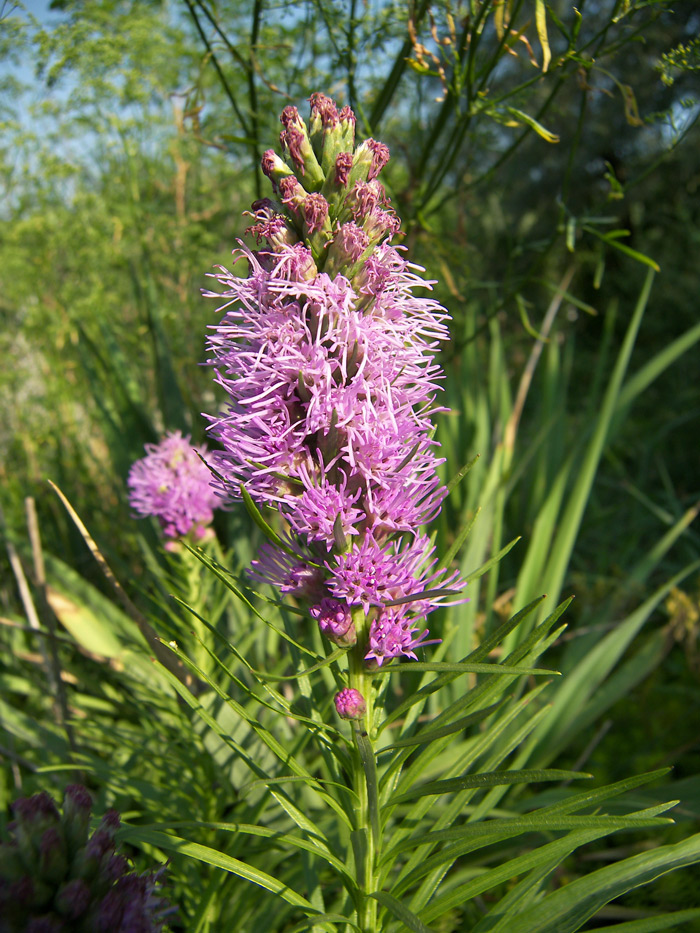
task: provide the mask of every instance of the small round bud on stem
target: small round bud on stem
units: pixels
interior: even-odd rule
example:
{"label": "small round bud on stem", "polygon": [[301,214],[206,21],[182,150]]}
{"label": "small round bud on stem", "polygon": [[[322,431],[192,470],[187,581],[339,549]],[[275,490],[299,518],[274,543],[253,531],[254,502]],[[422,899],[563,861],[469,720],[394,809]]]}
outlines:
{"label": "small round bud on stem", "polygon": [[338,714],[342,719],[351,720],[359,720],[365,715],[366,709],[366,703],[364,698],[361,693],[353,688],[345,688],[338,693],[335,698],[335,703]]}

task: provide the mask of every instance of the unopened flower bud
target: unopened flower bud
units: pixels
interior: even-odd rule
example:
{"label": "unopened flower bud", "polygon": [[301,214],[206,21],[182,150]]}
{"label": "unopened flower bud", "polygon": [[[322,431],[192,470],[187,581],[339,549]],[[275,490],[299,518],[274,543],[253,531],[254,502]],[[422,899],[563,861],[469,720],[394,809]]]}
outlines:
{"label": "unopened flower bud", "polygon": [[341,122],[337,107],[334,101],[325,95],[318,93],[314,93],[309,100],[311,107],[310,136],[313,147],[323,171],[326,176],[332,173],[335,167],[337,157],[340,152],[352,148],[352,141],[348,146],[348,123],[347,119]]}
{"label": "unopened flower bud", "polygon": [[338,125],[339,121],[339,115],[337,107],[334,101],[329,97],[320,92],[313,92],[308,100],[310,107],[311,115],[310,126],[311,134],[320,130],[332,129]]}
{"label": "unopened flower bud", "polygon": [[59,829],[55,826],[47,828],[42,835],[39,848],[39,874],[42,879],[56,884],[65,877],[67,870],[66,848],[64,839]]}
{"label": "unopened flower bud", "polygon": [[372,161],[368,176],[368,181],[375,179],[384,166],[388,163],[390,156],[389,148],[385,144],[370,138],[365,142],[372,154]]}
{"label": "unopened flower bud", "polygon": [[334,643],[341,647],[350,647],[356,644],[357,638],[350,608],[347,604],[325,596],[318,605],[312,606],[309,610],[310,615],[318,622],[320,631]]}
{"label": "unopened flower bud", "polygon": [[110,882],[114,882],[128,872],[128,863],[125,857],[119,854],[112,854],[106,864],[103,873],[106,879]]}
{"label": "unopened flower bud", "polygon": [[49,915],[32,919],[27,925],[25,929],[25,933],[64,933],[65,927],[56,917]]}
{"label": "unopened flower bud", "polygon": [[366,233],[352,221],[342,225],[335,235],[329,249],[325,270],[330,276],[341,273],[350,278],[352,269],[368,247],[370,242]]}
{"label": "unopened flower bud", "polygon": [[[319,272],[314,260],[311,251],[301,243],[297,243],[281,252],[280,256],[275,257],[275,262],[271,264],[270,271],[274,271],[278,274],[287,276],[291,280],[299,282],[313,280]],[[257,257],[262,260],[262,253]]]}
{"label": "unopened flower bud", "polygon": [[63,826],[65,838],[70,852],[76,851],[87,843],[90,816],[92,807],[92,800],[90,794],[84,786],[79,784],[73,784],[66,787],[63,805]]}
{"label": "unopened flower bud", "polygon": [[60,817],[54,801],[44,790],[28,798],[20,798],[12,804],[12,809],[18,821],[28,827],[37,828],[43,826],[47,827],[58,822]]}
{"label": "unopened flower bud", "polygon": [[292,169],[275,153],[273,149],[269,149],[263,155],[261,162],[261,167],[263,172],[272,182],[274,188],[277,189],[280,180],[293,174]]}
{"label": "unopened flower bud", "polygon": [[288,106],[282,112],[280,119],[284,126],[284,129],[280,136],[280,143],[287,149],[294,164],[304,179],[304,186],[309,191],[317,191],[321,186],[324,179],[324,174],[313,150],[305,123],[301,118],[296,107]]}
{"label": "unopened flower bud", "polygon": [[90,880],[96,877],[100,871],[102,866],[107,864],[114,849],[114,844],[112,840],[112,834],[103,828],[99,828],[90,838],[85,848],[79,851],[74,861],[74,867],[73,874],[78,877]]}
{"label": "unopened flower bud", "polygon": [[335,167],[335,174],[334,178],[336,186],[343,187],[347,185],[349,174],[352,168],[353,160],[353,156],[351,152],[341,152],[336,156]]}
{"label": "unopened flower bud", "polygon": [[79,878],[69,881],[60,888],[56,896],[55,902],[56,908],[60,914],[70,920],[74,920],[80,917],[88,908],[91,898],[90,888],[84,880]]}
{"label": "unopened flower bud", "polygon": [[46,829],[56,826],[59,822],[60,816],[53,799],[43,791],[30,797],[17,799],[11,806],[16,819],[11,827],[14,831],[14,839],[24,860],[27,865],[32,865],[38,855],[41,836]]}
{"label": "unopened flower bud", "polygon": [[398,217],[391,211],[386,211],[376,207],[367,217],[364,224],[364,229],[369,239],[370,245],[374,245],[387,237],[391,237],[397,233],[401,227]]}
{"label": "unopened flower bud", "polygon": [[343,134],[344,144],[344,148],[352,152],[354,146],[356,119],[355,114],[349,106],[344,106],[339,113],[339,117],[340,127]]}
{"label": "unopened flower bud", "polygon": [[280,181],[279,186],[280,196],[283,203],[288,209],[292,216],[298,216],[303,206],[307,193],[294,175],[290,175]]}
{"label": "unopened flower bud", "polygon": [[338,715],[343,719],[352,720],[360,720],[366,714],[366,703],[364,698],[361,693],[353,688],[345,688],[338,693],[335,697],[335,704]]}
{"label": "unopened flower bud", "polygon": [[314,193],[306,196],[303,205],[303,211],[306,229],[308,236],[327,227],[330,234],[330,225],[328,222],[328,203],[322,194]]}
{"label": "unopened flower bud", "polygon": [[389,160],[389,150],[386,145],[369,138],[356,149],[354,156],[354,161],[351,176],[351,184],[360,181],[373,181]]}
{"label": "unopened flower bud", "polygon": [[385,206],[389,203],[383,186],[379,181],[373,180],[369,182],[359,181],[352,187],[345,200],[345,209],[344,214],[348,211],[356,223],[362,224],[366,217],[379,207]]}
{"label": "unopened flower bud", "polygon": [[99,831],[103,831],[112,839],[117,830],[120,828],[121,823],[118,811],[114,809],[110,809],[104,812]]}

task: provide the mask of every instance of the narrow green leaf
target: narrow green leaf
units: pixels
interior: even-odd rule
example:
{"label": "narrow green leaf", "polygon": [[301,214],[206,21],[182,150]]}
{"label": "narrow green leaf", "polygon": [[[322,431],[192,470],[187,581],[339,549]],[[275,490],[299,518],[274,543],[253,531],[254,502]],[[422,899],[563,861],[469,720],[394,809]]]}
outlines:
{"label": "narrow green leaf", "polygon": [[[546,599],[546,595],[541,595],[533,600],[485,637],[464,661],[480,661],[503,642],[507,636],[512,631],[523,621]],[[569,599],[556,608],[552,614],[547,620],[548,627],[561,616],[571,601]]]}
{"label": "narrow green leaf", "polygon": [[383,606],[395,606],[407,604],[413,602],[445,596],[458,596],[463,591],[444,587],[419,592],[407,596],[384,602]]}
{"label": "narrow green leaf", "polygon": [[551,290],[551,291],[560,295],[568,302],[591,316],[597,316],[598,312],[595,307],[585,302],[567,290],[562,290],[560,284],[552,282],[545,278],[540,278],[536,280]]}
{"label": "narrow green leaf", "polygon": [[473,713],[460,718],[439,728],[425,728],[414,735],[399,739],[390,745],[383,747],[379,752],[383,753],[398,748],[423,744],[427,744],[435,740],[454,733],[462,731],[467,728],[482,721],[498,708],[499,703],[495,703]]}
{"label": "narrow green leaf", "polygon": [[525,783],[535,783],[545,781],[558,781],[578,779],[589,779],[593,776],[587,773],[552,769],[515,771],[498,771],[476,774],[469,774],[458,778],[429,782],[391,799],[392,806],[419,797],[445,794],[469,788],[489,787]]}
{"label": "narrow green leaf", "polygon": [[666,346],[641,367],[623,386],[619,394],[616,405],[617,410],[624,410],[659,376],[671,366],[673,362],[697,343],[700,338],[700,323],[698,323]]}
{"label": "narrow green leaf", "polygon": [[[302,644],[296,641],[283,630],[277,627],[262,615],[235,582],[231,574],[212,560],[199,548],[193,548],[183,541],[183,546],[213,572],[221,582],[242,601],[253,614],[268,627],[274,631],[282,638],[292,644],[300,651],[318,660],[318,655]],[[293,607],[288,607],[290,611],[294,611]]]}
{"label": "narrow green leaf", "polygon": [[459,552],[466,539],[470,533],[479,514],[481,509],[477,508],[470,520],[464,523],[451,546],[438,563],[437,568],[438,570],[449,566]]}
{"label": "narrow green leaf", "polygon": [[260,671],[253,671],[257,679],[273,682],[280,681],[297,680],[330,665],[343,656],[347,654],[347,649],[343,648],[338,648],[325,658],[312,666],[290,675],[283,675],[267,674]]}
{"label": "narrow green leaf", "polygon": [[[195,673],[212,688],[216,695],[228,705],[241,720],[245,721],[256,734],[282,763],[289,766],[297,775],[308,779],[313,777],[309,773],[271,732],[262,725],[231,697],[176,646],[169,645],[172,651]],[[318,834],[318,830],[311,821],[288,800],[272,789],[273,796],[300,827],[308,832]],[[334,810],[349,827],[350,823],[347,815],[337,801],[319,788],[315,786],[314,791]],[[195,699],[195,709],[200,713],[201,706]],[[257,773],[258,777],[265,778],[270,776],[263,773]]]}
{"label": "narrow green leaf", "polygon": [[433,931],[428,927],[400,901],[390,895],[386,892],[374,892],[370,896],[374,898],[385,907],[408,929],[416,933],[433,933]]}
{"label": "narrow green leaf", "polygon": [[342,915],[333,913],[322,913],[301,921],[290,929],[287,933],[302,933],[302,931],[308,930],[322,923],[329,923],[340,924],[345,927],[349,927],[362,933],[362,929],[355,922],[350,920]]}
{"label": "narrow green leaf", "polygon": [[493,933],[559,933],[572,933],[580,928],[593,915],[612,900],[671,871],[700,862],[700,833],[674,845],[665,845],[620,861],[574,880],[543,898],[538,904],[519,915],[515,924],[512,917],[505,919],[493,929]]}
{"label": "narrow green leaf", "polygon": [[289,775],[275,778],[267,778],[255,780],[239,788],[238,793],[242,796],[256,787],[264,786],[267,787],[278,784],[297,783],[304,783],[317,790],[317,785],[333,786],[352,796],[359,805],[359,800],[355,791],[346,785],[333,781],[321,778],[299,776],[295,775]]}
{"label": "narrow green leaf", "polygon": [[[524,620],[546,597],[542,596],[534,600],[497,629],[464,659],[464,663],[479,661],[503,640],[508,632],[512,630]],[[458,677],[459,673],[445,672],[417,691],[411,693],[384,721],[380,726],[380,731],[387,727],[390,723],[402,717],[414,705],[425,701],[427,697]],[[545,637],[550,628],[565,610],[571,601],[571,597],[563,603],[537,628],[531,633],[523,644],[507,660],[521,660],[539,640]],[[441,716],[449,717],[451,711],[445,710]]]}
{"label": "narrow green leaf", "polygon": [[455,489],[472,468],[478,460],[480,455],[478,453],[476,456],[461,468],[458,472],[447,484],[448,495]]}
{"label": "narrow green leaf", "polygon": [[267,538],[287,554],[294,557],[299,557],[281,538],[277,532],[273,529],[265,519],[260,510],[248,492],[243,484],[240,484],[240,490],[246,509],[253,520]]}
{"label": "narrow green leaf", "polygon": [[671,770],[670,766],[630,777],[600,788],[587,789],[548,806],[545,812],[553,814],[574,812],[585,807],[597,807],[604,801],[621,795],[666,776]]}
{"label": "narrow green leaf", "polygon": [[655,933],[665,929],[679,930],[682,925],[692,920],[700,919],[700,908],[692,908],[675,912],[602,927],[590,928],[588,933]]}
{"label": "narrow green leaf", "polygon": [[324,860],[335,869],[342,878],[352,887],[353,882],[344,863],[331,853],[321,851],[313,841],[256,824],[219,822],[215,821],[173,821],[175,822],[160,823],[153,826],[130,826],[123,823],[118,832],[118,838],[128,842],[153,842],[145,835],[149,833],[160,833],[166,830],[213,829],[227,833],[248,835],[272,839],[274,844],[297,848]]}
{"label": "narrow green leaf", "polygon": [[[561,864],[566,857],[581,846],[607,835],[612,831],[601,824],[600,828],[576,831],[562,838],[546,844],[533,851],[524,853],[487,871],[486,873],[459,885],[439,896],[426,909],[423,914],[428,921],[432,921],[466,900],[475,896],[517,876],[547,864]],[[566,933],[571,929],[579,929],[579,927],[557,926],[557,918],[552,917],[552,924],[539,929],[529,924],[529,920],[521,923],[521,917],[515,924],[512,917],[509,917],[510,925],[506,927],[509,933],[545,933]],[[588,875],[581,879],[585,884],[593,875]],[[573,881],[560,890],[567,892]],[[545,898],[540,904],[546,904],[550,898]],[[505,933],[503,926],[498,933]],[[549,917],[545,910],[544,914]]]}
{"label": "narrow green leaf", "polygon": [[206,846],[158,831],[142,829],[130,826],[125,836],[130,842],[146,844],[187,856],[222,869],[236,875],[278,895],[294,906],[316,914],[315,908],[306,899],[289,888],[287,884],[246,863]]}
{"label": "narrow green leaf", "polygon": [[476,570],[471,573],[465,578],[467,583],[479,578],[487,572],[503,558],[514,547],[517,542],[521,540],[521,536],[518,536],[506,545],[495,555],[488,561]]}
{"label": "narrow green leaf", "polygon": [[593,227],[587,225],[583,225],[583,229],[605,243],[619,251],[654,270],[656,272],[660,272],[660,266],[653,259],[621,242],[617,238],[607,236],[602,234]]}
{"label": "narrow green leaf", "polygon": [[[562,815],[540,811],[523,817],[496,819],[480,822],[468,823],[410,837],[399,842],[382,856],[382,861],[389,861],[402,852],[426,845],[433,846],[444,843],[454,843],[460,854],[482,846],[526,833],[546,833],[595,829],[605,834],[615,831],[648,829],[672,824],[674,820],[656,817],[592,815]],[[450,855],[446,847],[439,855]],[[664,807],[669,808],[676,802],[671,802]],[[469,848],[463,848],[466,842]]]}
{"label": "narrow green leaf", "polygon": [[404,673],[431,671],[460,674],[468,673],[498,675],[560,676],[560,672],[545,669],[525,668],[500,664],[476,663],[426,662],[408,661],[410,662],[384,665],[372,672],[374,676],[391,673],[400,669]]}

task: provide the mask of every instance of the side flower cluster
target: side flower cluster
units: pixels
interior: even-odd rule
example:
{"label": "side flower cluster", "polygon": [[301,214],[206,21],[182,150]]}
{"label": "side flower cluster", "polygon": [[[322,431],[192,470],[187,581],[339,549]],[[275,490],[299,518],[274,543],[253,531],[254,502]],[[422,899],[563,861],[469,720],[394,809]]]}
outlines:
{"label": "side flower cluster", "polygon": [[89,828],[92,801],[88,792],[82,785],[71,785],[66,788],[62,814],[46,791],[18,800],[12,806],[14,819],[9,825],[9,841],[0,842],[0,932],[5,933],[141,933],[159,933],[172,909],[162,896],[159,881],[160,872],[140,874],[131,871],[126,858],[117,851],[113,837],[120,824],[117,811],[108,811],[97,829],[90,835]]}
{"label": "side flower cluster", "polygon": [[166,538],[175,539],[190,534],[199,541],[212,533],[208,527],[213,518],[213,511],[220,501],[211,486],[211,472],[201,458],[206,455],[206,448],[193,448],[190,435],[183,437],[180,432],[171,432],[159,444],[146,444],[146,456],[132,464],[127,481],[130,505],[139,516],[157,516]]}
{"label": "side flower cluster", "polygon": [[355,115],[322,94],[313,94],[309,127],[292,105],[283,111],[281,141],[286,161],[269,149],[261,163],[276,196],[253,204],[251,233],[257,238],[258,251],[241,246],[233,256],[248,263],[248,275],[240,278],[221,266],[213,276],[221,288],[204,294],[222,300],[223,317],[210,334],[208,349],[217,381],[228,394],[228,410],[210,419],[209,431],[223,449],[213,455],[222,497],[238,496],[242,485],[257,504],[278,509],[290,528],[281,546],[266,544],[249,573],[306,602],[325,635],[346,647],[357,640],[353,620],[362,612],[365,658],[376,665],[399,655],[415,658],[415,647],[426,643],[425,617],[462,583],[455,574],[439,569],[430,540],[418,530],[437,516],[446,492],[435,471],[438,464],[432,419],[442,373],[434,357],[440,342],[448,338],[446,311],[430,296],[415,294],[432,288],[392,241],[401,227],[378,176],[390,157],[388,147],[370,138],[355,148]]}

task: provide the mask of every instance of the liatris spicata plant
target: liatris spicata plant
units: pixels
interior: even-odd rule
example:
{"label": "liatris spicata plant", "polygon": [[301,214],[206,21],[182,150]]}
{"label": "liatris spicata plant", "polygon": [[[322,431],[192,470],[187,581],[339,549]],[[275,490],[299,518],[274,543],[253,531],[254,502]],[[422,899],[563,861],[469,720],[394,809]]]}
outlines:
{"label": "liatris spicata plant", "polygon": [[157,933],[163,929],[166,915],[172,912],[160,889],[160,872],[139,874],[130,870],[128,861],[115,847],[114,836],[121,822],[115,810],[106,812],[98,828],[91,834],[89,828],[92,805],[90,794],[83,785],[69,785],[66,790],[61,814],[49,793],[43,792],[16,801],[12,806],[14,819],[9,825],[9,840],[0,842],[0,933]]}
{"label": "liatris spicata plant", "polygon": [[[378,176],[389,159],[389,148],[371,138],[355,147],[355,115],[322,94],[313,94],[309,128],[292,105],[283,110],[281,139],[287,162],[269,150],[261,162],[276,197],[254,203],[252,228],[259,250],[242,247],[233,255],[248,262],[248,275],[240,278],[221,266],[214,276],[223,291],[204,293],[223,301],[224,316],[208,340],[217,381],[228,394],[228,410],[210,420],[209,431],[223,448],[212,456],[221,495],[242,497],[271,537],[252,564],[249,575],[293,597],[332,642],[347,650],[348,663],[336,701],[338,716],[352,721],[358,751],[365,758],[364,740],[375,735],[381,712],[374,707],[380,693],[372,673],[394,658],[417,659],[416,649],[428,643],[427,615],[464,587],[457,573],[438,564],[430,538],[419,530],[437,516],[447,491],[438,478],[433,418],[441,373],[434,354],[447,336],[447,311],[426,293],[432,286],[404,256],[402,247],[392,244],[401,227]],[[358,777],[359,825],[367,827],[369,802],[364,777]],[[259,510],[274,508],[288,526],[280,535],[271,530]],[[369,900],[360,910],[364,929],[372,929],[378,903]],[[372,885],[376,866],[372,838],[364,855],[367,881]]]}
{"label": "liatris spicata plant", "polygon": [[188,535],[196,541],[200,541],[213,534],[209,526],[213,518],[213,510],[220,501],[210,486],[211,473],[202,459],[206,454],[206,448],[193,448],[190,435],[184,437],[178,431],[167,434],[158,444],[145,444],[146,456],[132,464],[127,481],[130,505],[139,516],[157,516],[169,544]]}
{"label": "liatris spicata plant", "polygon": [[431,288],[393,242],[401,227],[378,176],[390,157],[388,147],[370,138],[355,148],[355,115],[318,92],[312,96],[309,129],[293,105],[283,110],[281,142],[289,160],[285,162],[270,149],[261,160],[276,197],[254,203],[252,232],[262,248],[254,252],[243,246],[234,255],[249,262],[249,276],[240,279],[221,266],[215,277],[224,290],[205,294],[224,299],[224,316],[208,341],[218,380],[229,396],[229,409],[210,423],[209,430],[224,449],[214,455],[220,493],[277,509],[289,527],[284,536],[264,546],[250,573],[303,603],[331,641],[353,649],[355,672],[400,656],[416,659],[416,649],[427,643],[426,616],[462,585],[457,574],[438,567],[431,541],[419,529],[437,515],[446,491],[438,479],[433,417],[441,371],[433,356],[447,335],[447,312],[432,298],[417,293]]}
{"label": "liatris spicata plant", "polygon": [[[530,666],[559,636],[567,599],[532,629],[510,638],[545,598],[534,599],[456,660],[445,661],[449,637],[424,661],[417,650],[432,642],[425,621],[435,608],[461,602],[464,583],[449,567],[470,526],[458,532],[448,554],[439,560],[424,528],[437,516],[447,492],[440,482],[433,429],[441,372],[434,355],[447,334],[447,312],[423,290],[431,287],[394,241],[400,228],[378,176],[390,157],[386,146],[371,139],[354,146],[355,117],[322,94],[313,94],[308,128],[294,106],[282,111],[284,161],[270,149],[261,161],[275,196],[253,204],[255,251],[242,244],[234,255],[249,266],[241,278],[221,266],[215,274],[224,316],[209,336],[210,359],[229,406],[208,424],[221,449],[212,455],[213,485],[223,498],[240,497],[268,539],[248,570],[252,579],[277,587],[283,599],[271,598],[284,627],[263,616],[230,572],[201,552],[194,552],[273,632],[275,651],[283,638],[290,651],[255,665],[245,654],[255,631],[229,644],[231,666],[206,647],[224,685],[171,641],[170,648],[212,692],[196,698],[176,676],[167,680],[253,779],[241,788],[237,820],[199,824],[227,835],[219,850],[163,831],[130,837],[206,861],[279,896],[280,909],[250,897],[248,914],[240,911],[240,930],[281,929],[386,933],[453,928],[524,933],[572,933],[608,901],[667,868],[700,860],[700,839],[636,856],[548,893],[548,880],[577,847],[617,831],[663,826],[667,802],[621,816],[600,812],[606,800],[648,782],[654,774],[577,794],[568,783],[589,775],[543,767],[536,757],[543,718],[550,712],[530,678],[555,673]],[[553,795],[523,797],[519,785],[554,781],[560,784]],[[510,545],[470,575],[486,572]],[[194,617],[212,629],[197,608],[190,606]],[[288,910],[304,913],[300,924]]]}

